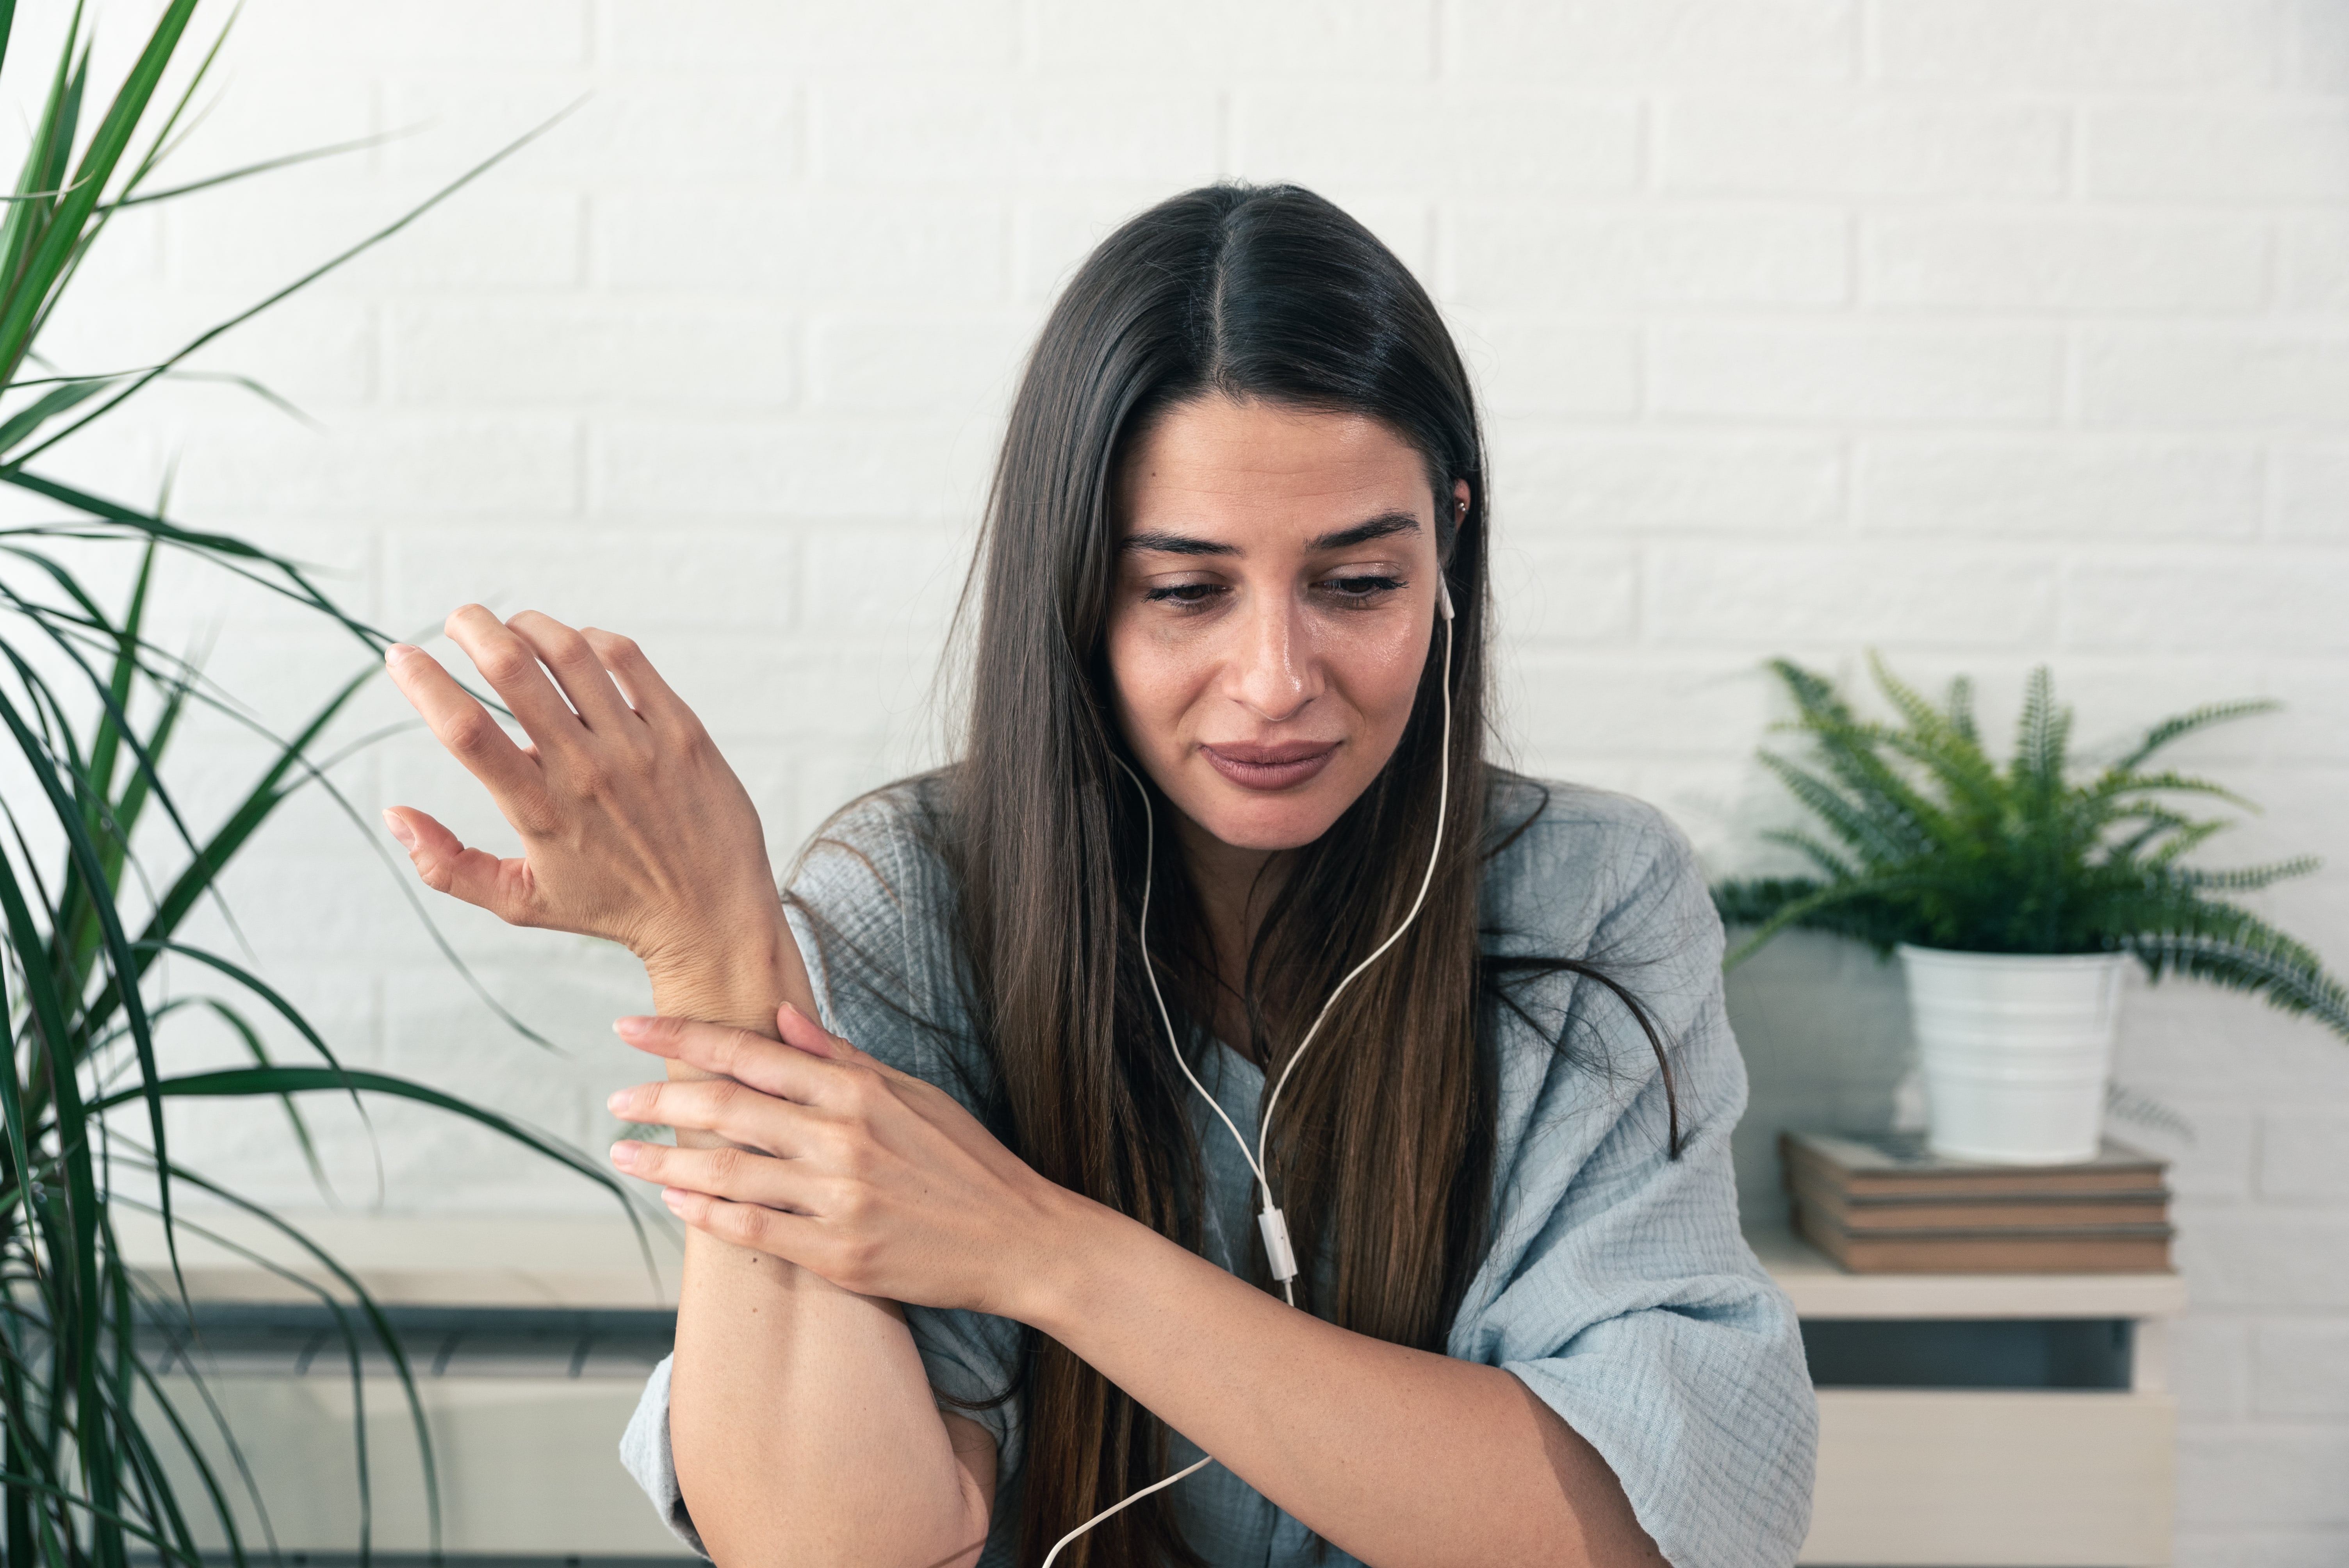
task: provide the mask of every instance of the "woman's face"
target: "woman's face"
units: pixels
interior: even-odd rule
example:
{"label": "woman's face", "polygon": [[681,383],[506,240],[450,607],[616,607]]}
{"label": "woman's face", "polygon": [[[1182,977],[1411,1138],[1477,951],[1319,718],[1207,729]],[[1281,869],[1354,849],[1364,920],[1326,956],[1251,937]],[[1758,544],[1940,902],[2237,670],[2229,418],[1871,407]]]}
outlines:
{"label": "woman's face", "polygon": [[1154,781],[1199,829],[1226,846],[1261,851],[1293,849],[1317,840],[1364,790],[1395,748],[1410,717],[1433,627],[1438,581],[1433,506],[1423,456],[1375,418],[1210,395],[1169,409],[1136,443],[1119,479],[1118,518],[1121,545],[1108,649],[1118,724]]}

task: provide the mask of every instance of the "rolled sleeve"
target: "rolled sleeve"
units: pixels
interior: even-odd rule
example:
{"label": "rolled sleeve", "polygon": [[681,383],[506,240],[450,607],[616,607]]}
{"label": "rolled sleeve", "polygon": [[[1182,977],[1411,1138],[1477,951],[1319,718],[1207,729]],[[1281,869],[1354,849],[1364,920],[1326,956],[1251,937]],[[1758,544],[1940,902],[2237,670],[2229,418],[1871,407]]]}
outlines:
{"label": "rolled sleeve", "polygon": [[1782,1293],[1744,1259],[1730,1197],[1727,1220],[1717,1222],[1670,1189],[1684,1184],[1728,1183],[1727,1137],[1700,1130],[1671,1173],[1614,1202],[1601,1217],[1565,1220],[1472,1328],[1462,1354],[1511,1371],[1609,1463],[1640,1522],[1675,1568],[1749,1568],[1793,1563],[1807,1528],[1816,1416],[1794,1315]]}
{"label": "rolled sleeve", "polygon": [[[1686,841],[1656,817],[1644,857],[1623,857],[1618,821],[1609,864],[1630,872],[1594,893],[1606,906],[1588,952],[1640,998],[1665,1043],[1679,1096],[1682,1148],[1671,1157],[1670,1099],[1651,1047],[1629,1011],[1601,985],[1568,979],[1557,989],[1558,1033],[1537,1057],[1516,1059],[1517,1093],[1504,1088],[1505,1158],[1496,1191],[1495,1244],[1453,1329],[1451,1354],[1511,1371],[1609,1463],[1641,1523],[1674,1568],[1751,1568],[1794,1563],[1808,1525],[1817,1414],[1792,1305],[1754,1257],[1740,1231],[1728,1136],[1744,1105],[1745,1078],[1722,1003],[1719,926]],[[1553,872],[1568,877],[1576,861],[1569,831]]]}
{"label": "rolled sleeve", "polygon": [[647,1494],[667,1527],[690,1550],[707,1559],[709,1555],[691,1522],[678,1486],[671,1447],[668,1421],[671,1358],[664,1357],[653,1371],[619,1442],[621,1464]]}

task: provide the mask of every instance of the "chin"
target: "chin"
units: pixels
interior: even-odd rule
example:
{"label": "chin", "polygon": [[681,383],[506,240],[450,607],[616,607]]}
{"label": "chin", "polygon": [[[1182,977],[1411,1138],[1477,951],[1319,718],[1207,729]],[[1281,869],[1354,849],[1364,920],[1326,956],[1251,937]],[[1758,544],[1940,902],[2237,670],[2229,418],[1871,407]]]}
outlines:
{"label": "chin", "polygon": [[1311,843],[1325,833],[1350,802],[1350,796],[1340,799],[1336,791],[1319,789],[1297,795],[1257,795],[1217,779],[1194,819],[1216,839],[1237,849],[1264,851],[1294,850]]}

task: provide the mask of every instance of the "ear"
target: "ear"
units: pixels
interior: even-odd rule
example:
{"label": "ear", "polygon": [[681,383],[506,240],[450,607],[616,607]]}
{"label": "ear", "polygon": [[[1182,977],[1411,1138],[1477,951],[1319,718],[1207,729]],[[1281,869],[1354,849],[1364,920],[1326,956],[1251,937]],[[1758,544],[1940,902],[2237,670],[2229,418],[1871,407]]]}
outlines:
{"label": "ear", "polygon": [[1451,497],[1453,505],[1452,530],[1447,536],[1439,531],[1450,547],[1441,552],[1438,566],[1438,614],[1444,623],[1453,622],[1455,614],[1448,580],[1448,571],[1452,557],[1456,552],[1459,531],[1464,528],[1472,498],[1470,488],[1465,480],[1455,480]]}

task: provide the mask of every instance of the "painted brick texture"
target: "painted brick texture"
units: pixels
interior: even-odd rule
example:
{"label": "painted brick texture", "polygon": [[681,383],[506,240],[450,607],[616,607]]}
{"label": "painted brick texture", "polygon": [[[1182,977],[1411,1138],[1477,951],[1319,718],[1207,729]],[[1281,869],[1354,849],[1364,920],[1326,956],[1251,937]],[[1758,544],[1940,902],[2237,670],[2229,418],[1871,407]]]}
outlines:
{"label": "painted brick texture", "polygon": [[[1782,652],[1855,674],[1870,645],[1922,681],[1971,671],[1996,718],[2034,663],[2052,662],[2095,741],[2204,700],[2273,693],[2292,707],[2187,756],[2266,806],[2209,859],[2324,852],[2329,870],[2269,895],[2268,909],[2349,969],[2349,19],[2340,0],[1308,0],[1101,5],[1072,0],[250,0],[223,100],[180,159],[190,176],[301,147],[402,130],[376,149],[122,221],[92,266],[107,304],[58,322],[50,350],[77,369],[137,363],[282,284],[583,94],[571,118],[382,250],[201,361],[259,377],[312,418],[308,428],[217,384],[166,388],[141,420],[57,455],[60,472],[143,498],[175,463],[179,510],[319,562],[357,611],[412,634],[470,597],[635,632],[709,720],[764,811],[778,861],[849,794],[938,755],[935,668],[1019,361],[1054,290],[1109,225],[1157,197],[1218,176],[1307,181],[1353,210],[1416,268],[1454,320],[1491,418],[1506,732],[1516,760],[1656,799],[1725,871],[1787,810],[1750,758],[1776,708],[1757,665]],[[2179,1563],[2229,1568],[2349,1559],[2349,1047],[2240,1000],[2168,985],[2131,995],[2122,1077],[2196,1129],[2141,1135],[2176,1158],[2194,1311],[2176,1337],[2184,1408]],[[614,1134],[602,1095],[642,1072],[604,1031],[644,990],[623,954],[437,908],[484,987],[558,1043],[550,1055],[509,1036],[440,960],[362,830],[323,800],[308,802],[230,879],[243,934],[266,972],[328,1026],[347,1058],[453,1085],[594,1150]],[[1773,1127],[1889,1116],[1905,1026],[1887,975],[1863,957],[1793,943],[1732,987],[1755,1084],[1744,1165],[1764,1211]],[[282,728],[355,665],[348,646],[222,580],[182,578],[170,634],[215,637],[214,672]],[[395,1206],[585,1209],[595,1195],[436,1120],[383,1112],[374,1125]],[[336,772],[361,822],[398,799],[493,845],[505,830],[455,766],[412,733],[365,750]],[[182,1150],[262,1198],[315,1197],[265,1111],[185,1120]],[[254,749],[222,726],[186,739],[194,810],[224,801]],[[367,1130],[319,1109],[345,1195],[374,1191]],[[351,733],[401,717],[376,692]],[[139,5],[105,18],[118,51]]]}

